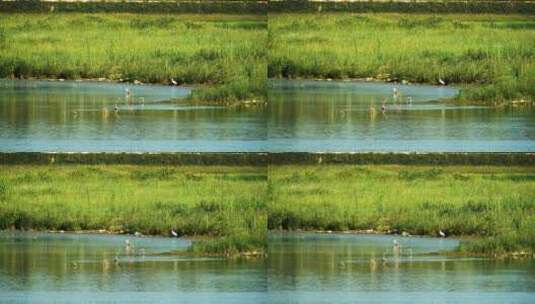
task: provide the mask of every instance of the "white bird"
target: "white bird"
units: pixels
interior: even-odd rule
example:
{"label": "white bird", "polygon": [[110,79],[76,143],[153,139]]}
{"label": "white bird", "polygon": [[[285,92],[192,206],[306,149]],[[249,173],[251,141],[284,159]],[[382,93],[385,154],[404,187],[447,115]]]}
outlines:
{"label": "white bird", "polygon": [[442,85],[446,85],[446,82],[439,77],[438,82]]}
{"label": "white bird", "polygon": [[134,234],[135,237],[142,237],[143,236],[142,233],[136,231]]}
{"label": "white bird", "polygon": [[444,238],[446,237],[446,233],[445,233],[441,230],[439,230],[439,235]]}
{"label": "white bird", "polygon": [[171,77],[170,82],[174,85],[178,85],[177,81],[176,81],[172,78]]}
{"label": "white bird", "polygon": [[171,231],[171,235],[174,237],[178,237],[178,233],[176,231],[172,230]]}
{"label": "white bird", "polygon": [[394,239],[393,242],[394,243],[393,250],[395,254],[399,254],[401,249],[401,247],[398,241]]}

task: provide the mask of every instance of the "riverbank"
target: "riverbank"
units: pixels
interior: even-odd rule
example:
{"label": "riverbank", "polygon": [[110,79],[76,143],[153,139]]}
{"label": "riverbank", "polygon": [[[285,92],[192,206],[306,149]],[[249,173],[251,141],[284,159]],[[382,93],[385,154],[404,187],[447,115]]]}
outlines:
{"label": "riverbank", "polygon": [[453,14],[446,15],[385,13],[369,14],[335,13],[309,14],[284,14],[272,13],[268,16],[270,41],[268,76],[274,78],[350,79],[365,78],[404,83],[421,83],[455,85],[464,88],[455,101],[474,103],[499,104],[504,102],[531,103],[535,98],[533,82],[535,75],[535,66],[532,59],[535,51],[535,39],[534,23],[529,16],[521,15]]}
{"label": "riverbank", "polygon": [[467,240],[461,244],[460,252],[470,254],[501,255],[523,253],[531,256],[535,251],[533,205],[531,201],[535,194],[535,176],[532,167],[458,166],[338,165],[287,165],[269,167],[269,180],[272,199],[268,207],[268,229],[342,231],[354,230],[417,235],[440,236],[441,230],[446,236],[475,237],[480,241]]}
{"label": "riverbank", "polygon": [[227,103],[249,100],[265,100],[266,72],[265,47],[267,39],[265,16],[255,15],[208,14],[204,15],[192,14],[171,15],[167,14],[127,14],[115,13],[95,14],[73,13],[37,13],[0,14],[0,77],[8,78],[100,79],[134,83],[153,83],[175,85],[196,85],[189,99],[196,102]]}
{"label": "riverbank", "polygon": [[102,230],[114,233],[172,236],[173,230],[178,236],[201,237],[190,249],[194,254],[219,254],[229,256],[242,253],[263,252],[265,245],[266,216],[264,207],[266,200],[266,176],[264,168],[253,167],[199,166],[147,166],[111,165],[56,165],[52,166],[32,165],[0,165],[0,229],[62,230],[67,231]]}
{"label": "riverbank", "polygon": [[357,1],[324,1],[320,0],[302,1],[278,0],[269,2],[269,12],[286,13],[305,13],[328,12],[377,13],[388,13],[386,12],[415,14],[422,13],[437,13],[441,14],[456,13],[463,13],[480,14],[484,13],[505,14],[525,14],[527,15],[535,13],[535,6],[532,1],[516,0],[508,1],[498,0],[480,1],[482,0],[462,1],[457,0],[397,1],[369,1],[365,0]]}
{"label": "riverbank", "polygon": [[468,152],[464,153],[456,152],[434,153],[364,153],[358,152],[328,153],[289,152],[285,153],[211,152],[139,153],[126,152],[122,153],[95,152],[77,153],[31,152],[0,152],[0,165],[138,165],[185,166],[250,166],[257,167],[293,165],[343,165],[392,165],[475,166],[522,166],[531,167],[535,166],[535,153],[488,153]]}

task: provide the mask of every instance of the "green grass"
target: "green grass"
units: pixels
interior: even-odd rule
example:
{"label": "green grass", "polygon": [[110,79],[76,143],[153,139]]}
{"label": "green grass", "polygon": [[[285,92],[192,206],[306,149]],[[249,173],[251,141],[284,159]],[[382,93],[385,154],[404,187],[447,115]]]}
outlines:
{"label": "green grass", "polygon": [[336,231],[373,229],[379,232],[406,232],[419,235],[438,235],[439,229],[451,236],[466,237],[477,237],[478,241],[466,241],[460,249],[465,252],[476,253],[499,253],[522,252],[535,253],[535,170],[531,167],[446,166],[388,166],[320,165],[304,166],[291,165],[270,167],[269,178],[272,199],[268,207],[268,229],[332,230]]}
{"label": "green grass", "polygon": [[439,79],[464,88],[458,97],[460,101],[481,102],[497,102],[517,100],[535,101],[535,22],[531,16],[507,15],[467,15],[451,14],[445,15],[419,14],[370,14],[329,13],[325,14],[269,14],[269,51],[268,76],[278,78],[331,78],[335,79],[372,77],[383,80],[438,84]]}
{"label": "green grass", "polygon": [[466,238],[459,249],[462,254],[535,254],[535,170],[531,167],[396,165],[281,165],[266,167],[122,165],[0,165],[0,229],[64,230],[69,231],[105,229],[112,232],[140,233],[152,235],[169,235],[171,228],[181,235],[198,239],[188,253],[213,255],[262,254],[266,244],[266,229],[309,230],[330,230],[337,231],[373,229],[378,232],[408,232],[415,235],[438,235],[439,229],[451,236]]}
{"label": "green grass", "polygon": [[266,170],[260,167],[173,166],[87,165],[2,165],[0,169],[0,229],[64,230],[68,231],[105,229],[114,232],[140,233],[154,235],[169,235],[171,229],[184,236],[210,236],[209,241],[195,242],[192,251],[199,252],[230,254],[246,251],[262,251],[265,245],[266,210]]}
{"label": "green grass", "polygon": [[266,82],[266,48],[267,34],[265,16],[223,15],[112,14],[57,13],[53,14],[0,14],[0,77],[22,78],[60,78],[69,79],[102,78],[132,82],[136,80],[146,83],[169,83],[172,77],[180,84],[201,85],[192,95],[192,99],[207,101],[234,101],[264,98]]}

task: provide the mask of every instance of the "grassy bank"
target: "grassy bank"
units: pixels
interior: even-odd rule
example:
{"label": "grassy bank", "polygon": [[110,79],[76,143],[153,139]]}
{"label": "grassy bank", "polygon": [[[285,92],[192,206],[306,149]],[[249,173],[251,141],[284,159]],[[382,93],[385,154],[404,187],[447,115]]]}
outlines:
{"label": "grassy bank", "polygon": [[64,230],[68,231],[105,229],[112,232],[140,233],[155,235],[169,235],[172,228],[181,236],[209,236],[211,240],[196,242],[192,250],[197,253],[223,254],[230,255],[240,252],[262,251],[265,245],[266,217],[265,213],[266,191],[266,168],[254,167],[182,166],[76,165],[1,165],[0,170],[0,229]]}
{"label": "grassy bank", "polygon": [[465,15],[451,14],[445,15],[419,14],[374,14],[329,13],[325,14],[269,14],[269,76],[277,78],[330,78],[337,79],[370,77],[381,80],[439,84],[439,78],[449,84],[454,84],[464,88],[458,97],[460,101],[489,103],[518,100],[535,101],[535,22],[530,16],[510,15]]}
{"label": "grassy bank", "polygon": [[266,82],[266,56],[265,46],[267,37],[265,16],[245,15],[180,15],[158,14],[114,14],[47,13],[41,14],[0,14],[0,77],[17,78],[60,78],[69,79],[102,78],[120,81],[169,84],[173,78],[178,84],[201,85],[192,94],[193,101],[226,102],[264,98]]}
{"label": "grassy bank", "polygon": [[54,164],[107,165],[153,165],[182,166],[190,165],[207,166],[252,166],[285,165],[344,164],[375,165],[466,165],[518,166],[535,166],[535,153],[479,153],[475,152],[413,153],[319,153],[297,152],[273,153],[238,152],[200,152],[144,153],[113,153],[105,152],[83,153],[16,152],[0,152],[0,164],[11,165],[21,165],[25,164],[40,165]]}
{"label": "grassy bank", "polygon": [[446,166],[384,166],[325,165],[305,166],[270,166],[269,173],[270,188],[272,199],[268,207],[268,228],[273,229],[331,230],[336,231],[373,229],[379,232],[407,232],[411,234],[438,236],[440,230],[451,236],[466,236],[482,238],[478,241],[466,241],[461,248],[463,252],[493,254],[517,252],[535,253],[535,205],[533,201],[535,194],[535,172],[533,167]]}
{"label": "grassy bank", "polygon": [[251,0],[204,0],[200,1],[180,0],[146,1],[101,0],[85,1],[56,1],[25,0],[21,1],[0,1],[0,12],[21,13],[73,12],[84,13],[181,13],[200,13],[204,14],[217,13],[244,14],[265,14],[267,5],[266,2]]}
{"label": "grassy bank", "polygon": [[298,13],[309,12],[338,12],[379,13],[392,12],[397,13],[401,12],[406,13],[472,13],[476,14],[483,13],[509,14],[513,13],[526,14],[535,14],[535,5],[529,1],[519,0],[491,0],[487,1],[473,0],[464,1],[460,0],[438,0],[416,1],[375,1],[371,0],[367,1],[333,1],[281,0],[281,1],[269,1],[269,12]]}

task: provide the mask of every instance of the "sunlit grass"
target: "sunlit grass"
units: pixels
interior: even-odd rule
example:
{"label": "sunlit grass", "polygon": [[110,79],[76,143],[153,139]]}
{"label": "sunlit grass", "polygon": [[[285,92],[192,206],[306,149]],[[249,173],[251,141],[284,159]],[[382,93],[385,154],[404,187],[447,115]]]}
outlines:
{"label": "sunlit grass", "polygon": [[356,166],[346,165],[302,166],[271,166],[269,176],[272,199],[268,207],[268,228],[273,229],[331,230],[336,231],[373,229],[379,232],[407,232],[411,234],[438,236],[440,230],[451,236],[473,236],[484,238],[478,242],[468,242],[462,249],[472,252],[485,252],[535,251],[535,171],[530,167],[513,167],[447,166],[443,167],[421,166]]}
{"label": "sunlit grass", "polygon": [[[0,229],[64,230],[68,231],[105,229],[112,232],[140,232],[144,234],[170,235],[171,229],[184,236],[212,236],[216,245],[227,239],[225,248],[213,247],[210,252],[221,248],[225,253],[257,248],[264,243],[266,224],[265,206],[267,199],[266,173],[264,168],[250,167],[176,167],[111,165],[34,166],[0,166]],[[211,246],[203,243],[203,248]]]}
{"label": "sunlit grass", "polygon": [[447,83],[466,87],[459,96],[460,100],[492,102],[524,99],[533,101],[535,97],[535,23],[530,16],[492,15],[374,14],[331,13],[327,14],[270,14],[268,27],[270,40],[269,59],[269,76],[293,78],[363,78],[370,77],[388,80],[438,84],[440,78]]}
{"label": "sunlit grass", "polygon": [[84,78],[98,78],[168,84],[172,78],[179,84],[203,84],[201,88],[193,92],[193,98],[214,101],[228,101],[261,98],[265,95],[266,70],[265,47],[267,36],[265,17],[259,16],[208,15],[124,14],[92,14],[67,13],[63,14],[0,14],[0,77],[24,77],[77,79]]}

